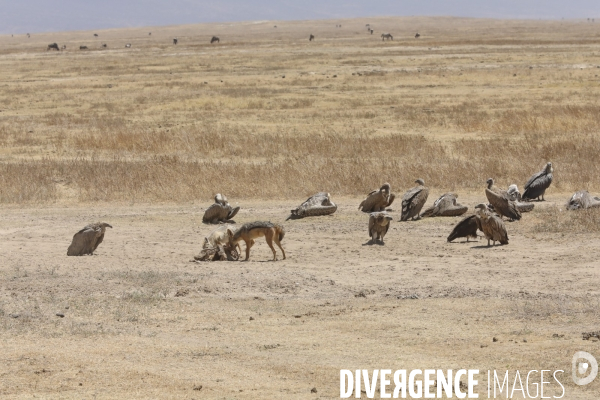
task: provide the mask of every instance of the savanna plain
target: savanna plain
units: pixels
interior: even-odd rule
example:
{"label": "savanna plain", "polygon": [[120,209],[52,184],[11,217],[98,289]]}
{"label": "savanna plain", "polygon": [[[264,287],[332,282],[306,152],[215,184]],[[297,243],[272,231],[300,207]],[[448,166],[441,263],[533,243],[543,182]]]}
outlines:
{"label": "savanna plain", "polygon": [[[339,398],[341,369],[480,369],[480,397],[486,398],[484,373],[491,371],[561,370],[566,399],[598,399],[600,379],[582,388],[571,381],[571,358],[576,351],[585,350],[600,359],[599,340],[582,340],[582,332],[600,331],[600,209],[568,213],[563,206],[576,189],[600,193],[600,21],[517,21],[413,17],[289,22],[281,21],[202,25],[0,36],[0,394],[1,398],[130,399],[312,399]],[[554,162],[554,181],[541,202],[519,222],[506,222],[510,244],[488,248],[486,240],[447,243],[446,237],[461,217],[399,222],[399,201],[392,205],[394,218],[384,245],[368,245],[367,216],[356,209],[366,193],[389,181],[398,198],[421,177],[430,188],[428,207],[440,194],[452,191],[471,209],[485,200],[485,180],[491,176],[501,188],[516,182],[520,187],[548,161]],[[202,215],[216,193],[224,193],[239,210],[237,224],[263,219],[284,224],[287,259],[274,262],[263,238],[252,249],[250,262],[190,263],[213,226],[202,225]],[[112,224],[94,256],[66,257],[66,250],[74,233],[95,220]],[[334,215],[283,222],[291,209],[318,191],[328,191],[339,207]],[[560,387],[552,385],[544,395],[560,395]],[[380,34],[390,32],[394,40],[383,42]],[[66,50],[46,50],[54,41]]]}

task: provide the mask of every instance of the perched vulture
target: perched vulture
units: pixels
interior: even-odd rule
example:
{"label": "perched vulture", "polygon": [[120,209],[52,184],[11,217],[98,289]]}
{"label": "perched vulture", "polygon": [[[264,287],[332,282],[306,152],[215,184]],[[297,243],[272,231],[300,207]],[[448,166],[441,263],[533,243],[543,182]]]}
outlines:
{"label": "perched vulture", "polygon": [[383,211],[384,212],[374,212],[370,214],[369,223],[369,235],[371,238],[371,243],[376,243],[379,239],[383,244],[383,239],[389,229],[390,225],[390,221],[393,219],[387,212]]}
{"label": "perched vulture", "polygon": [[241,207],[232,208],[229,204],[226,197],[218,193],[215,197],[215,203],[208,207],[204,214],[203,219],[203,223],[210,223],[212,224],[231,220],[237,213]]}
{"label": "perched vulture", "polygon": [[551,185],[553,177],[553,170],[552,163],[548,162],[543,170],[533,175],[528,181],[525,185],[525,190],[522,197],[525,200],[532,200],[537,198],[539,202],[540,196],[542,201],[544,201],[544,195],[547,188]]}
{"label": "perched vulture", "polygon": [[310,197],[298,207],[292,210],[290,216],[285,220],[302,218],[310,216],[332,215],[337,209],[337,205],[331,201],[329,193],[324,192],[320,192]]}
{"label": "perched vulture", "polygon": [[570,199],[567,205],[567,209],[570,210],[583,209],[600,207],[600,198],[590,195],[588,191],[582,190],[584,191],[579,191],[574,194]]}
{"label": "perched vulture", "polygon": [[420,218],[419,214],[427,199],[429,192],[429,188],[425,187],[423,179],[418,179],[414,182],[419,185],[411,189],[404,194],[402,201],[402,208],[401,221],[406,221],[411,218],[415,220]]}
{"label": "perched vulture", "polygon": [[490,240],[493,241],[494,247],[496,240],[502,244],[508,244],[508,235],[504,223],[501,218],[498,217],[490,212],[485,204],[479,204],[475,207],[477,210],[477,216],[478,216],[481,229],[488,240],[488,246],[490,246]]}
{"label": "perched vulture", "polygon": [[455,226],[453,230],[450,234],[447,239],[448,242],[451,242],[457,238],[466,237],[468,243],[470,238],[477,239],[477,229],[482,230],[480,222],[478,215],[472,215],[463,219]]}
{"label": "perched vulture", "polygon": [[439,198],[434,202],[433,206],[425,210],[421,215],[421,217],[451,216],[459,216],[468,211],[468,207],[457,203],[457,195],[453,193],[445,193]]}
{"label": "perched vulture", "polygon": [[379,190],[375,190],[369,193],[366,199],[361,202],[358,208],[364,212],[374,212],[383,211],[392,204],[395,198],[395,194],[391,192],[391,188],[389,183],[384,183]]}
{"label": "perched vulture", "polygon": [[93,255],[93,253],[103,240],[106,227],[113,228],[110,224],[102,222],[96,222],[98,223],[93,223],[86,226],[74,235],[72,242],[68,249],[67,254],[69,256]]}
{"label": "perched vulture", "polygon": [[485,190],[486,196],[493,208],[495,212],[512,220],[519,220],[522,218],[516,202],[510,199],[506,191],[500,189],[494,186],[494,180],[490,177],[487,181],[487,186]]}
{"label": "perched vulture", "polygon": [[532,211],[534,208],[534,204],[529,202],[523,202],[522,199],[521,194],[516,183],[509,186],[506,192],[509,199],[515,202],[518,210],[522,213]]}

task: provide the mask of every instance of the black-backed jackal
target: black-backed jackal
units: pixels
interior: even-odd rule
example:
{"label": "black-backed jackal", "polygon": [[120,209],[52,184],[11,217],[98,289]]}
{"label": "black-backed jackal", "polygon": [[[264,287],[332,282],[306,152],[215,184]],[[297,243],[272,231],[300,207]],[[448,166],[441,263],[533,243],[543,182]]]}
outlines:
{"label": "black-backed jackal", "polygon": [[232,235],[231,242],[233,246],[243,240],[246,245],[246,256],[245,261],[249,260],[250,249],[255,243],[254,239],[264,236],[273,253],[273,261],[277,260],[276,251],[273,245],[274,241],[281,250],[283,255],[283,259],[286,259],[285,252],[280,243],[283,240],[285,233],[283,226],[269,222],[261,221],[255,221],[257,222],[246,223]]}

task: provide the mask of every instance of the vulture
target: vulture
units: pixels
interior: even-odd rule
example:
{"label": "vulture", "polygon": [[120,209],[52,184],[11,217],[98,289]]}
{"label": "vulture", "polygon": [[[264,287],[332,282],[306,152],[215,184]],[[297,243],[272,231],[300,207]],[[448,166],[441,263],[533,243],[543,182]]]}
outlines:
{"label": "vulture", "polygon": [[498,213],[500,217],[505,216],[511,220],[521,220],[521,213],[519,210],[516,202],[510,199],[507,192],[494,186],[494,180],[490,177],[487,181],[487,186],[485,190],[486,196],[496,213]]}
{"label": "vulture", "polygon": [[371,243],[376,243],[379,239],[383,245],[383,239],[389,229],[390,225],[390,221],[393,219],[387,212],[383,211],[384,212],[374,212],[370,214],[369,223],[369,235],[371,238]]}
{"label": "vulture", "polygon": [[504,223],[500,217],[498,217],[490,212],[485,204],[479,204],[475,207],[477,210],[477,215],[479,219],[480,228],[483,232],[488,240],[488,246],[490,246],[490,240],[493,241],[495,247],[496,240],[502,244],[508,244],[508,235]]}
{"label": "vulture", "polygon": [[215,203],[208,207],[204,214],[203,219],[203,223],[210,223],[212,224],[231,220],[239,211],[240,207],[233,208],[229,204],[226,197],[218,193],[215,197]]}
{"label": "vulture", "polygon": [[402,208],[401,221],[406,221],[411,218],[414,220],[420,219],[420,212],[427,199],[429,192],[429,188],[425,187],[423,179],[420,178],[415,181],[418,185],[405,193],[402,200]]}
{"label": "vulture", "polygon": [[584,191],[579,191],[574,194],[570,199],[567,205],[567,210],[586,209],[591,208],[600,207],[600,198],[590,195],[588,191],[582,190]]}
{"label": "vulture", "polygon": [[552,163],[548,162],[543,170],[542,170],[530,177],[530,178],[525,185],[525,190],[522,197],[525,200],[531,200],[536,199],[540,200],[541,196],[541,201],[545,201],[544,196],[546,190],[552,182],[553,176],[553,170]]}
{"label": "vulture", "polygon": [[320,192],[310,197],[298,207],[292,210],[290,216],[285,220],[302,218],[310,216],[332,215],[337,209],[337,205],[331,201],[329,193],[324,192]]}
{"label": "vulture", "polygon": [[93,253],[103,240],[105,231],[107,227],[112,228],[110,224],[102,222],[98,222],[87,225],[73,236],[72,242],[68,249],[67,254],[69,256],[93,255]]}
{"label": "vulture", "polygon": [[425,210],[421,215],[421,217],[449,216],[459,216],[468,211],[468,207],[457,203],[457,195],[453,193],[445,193],[439,198],[434,202],[433,206]]}
{"label": "vulture", "polygon": [[477,239],[477,229],[482,230],[480,220],[477,215],[471,215],[461,220],[454,228],[450,234],[447,239],[448,242],[451,242],[457,238],[466,237],[468,243],[470,238]]}
{"label": "vulture", "polygon": [[389,183],[384,183],[379,190],[372,191],[368,194],[366,199],[361,202],[358,208],[364,212],[374,212],[383,211],[392,204],[395,198],[395,194],[391,192],[391,187]]}

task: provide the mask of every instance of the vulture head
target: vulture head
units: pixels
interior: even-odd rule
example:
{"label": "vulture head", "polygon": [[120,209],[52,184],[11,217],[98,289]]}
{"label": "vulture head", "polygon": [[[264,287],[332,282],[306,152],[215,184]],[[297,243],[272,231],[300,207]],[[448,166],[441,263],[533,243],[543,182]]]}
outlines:
{"label": "vulture head", "polygon": [[488,186],[487,187],[491,189],[492,185],[493,187],[494,182],[493,178],[488,178],[486,182]]}
{"label": "vulture head", "polygon": [[381,186],[380,191],[388,194],[389,194],[391,190],[391,187],[389,183],[385,183]]}
{"label": "vulture head", "polygon": [[425,183],[423,179],[419,178],[414,182],[417,183],[419,185],[424,186]]}
{"label": "vulture head", "polygon": [[545,169],[546,174],[548,174],[553,173],[553,169],[552,164],[551,162],[548,162]]}

